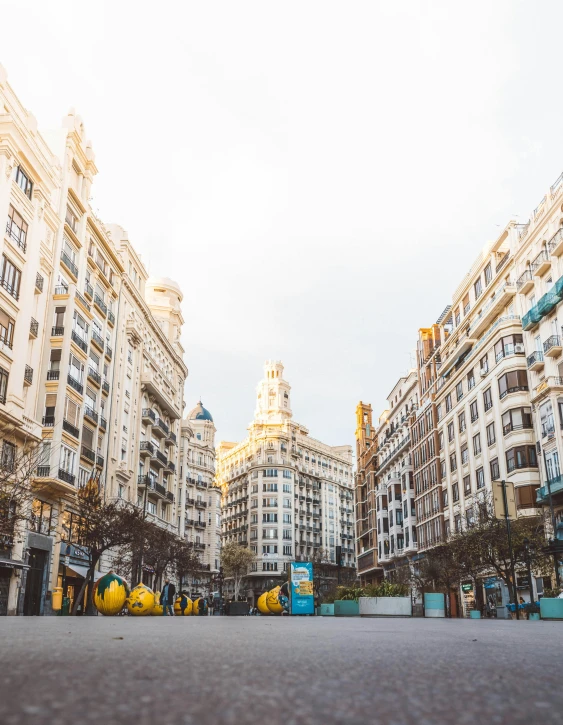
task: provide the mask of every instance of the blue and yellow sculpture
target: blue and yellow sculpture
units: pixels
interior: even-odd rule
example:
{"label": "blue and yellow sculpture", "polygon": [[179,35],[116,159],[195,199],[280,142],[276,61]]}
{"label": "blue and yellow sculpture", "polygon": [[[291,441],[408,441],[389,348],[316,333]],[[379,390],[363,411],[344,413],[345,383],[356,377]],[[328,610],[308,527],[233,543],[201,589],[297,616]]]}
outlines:
{"label": "blue and yellow sculpture", "polygon": [[128,585],[121,577],[110,571],[99,579],[96,583],[93,592],[93,603],[97,610],[104,616],[115,616],[120,613],[124,606],[130,593]]}
{"label": "blue and yellow sculpture", "polygon": [[137,616],[144,616],[151,613],[155,605],[155,596],[152,590],[141,582],[137,586],[132,589],[127,600],[127,608],[130,614]]}

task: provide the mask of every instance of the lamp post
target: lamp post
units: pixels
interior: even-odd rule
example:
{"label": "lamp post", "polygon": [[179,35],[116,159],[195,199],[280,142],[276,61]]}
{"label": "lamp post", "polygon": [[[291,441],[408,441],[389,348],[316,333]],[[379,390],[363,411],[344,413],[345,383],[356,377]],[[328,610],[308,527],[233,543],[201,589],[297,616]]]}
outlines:
{"label": "lamp post", "polygon": [[503,502],[504,506],[504,513],[506,524],[510,561],[512,585],[514,599],[516,619],[519,619],[518,599],[517,595],[515,571],[514,553],[513,549],[511,531],[510,520],[506,487],[506,482],[503,478],[501,482]]}

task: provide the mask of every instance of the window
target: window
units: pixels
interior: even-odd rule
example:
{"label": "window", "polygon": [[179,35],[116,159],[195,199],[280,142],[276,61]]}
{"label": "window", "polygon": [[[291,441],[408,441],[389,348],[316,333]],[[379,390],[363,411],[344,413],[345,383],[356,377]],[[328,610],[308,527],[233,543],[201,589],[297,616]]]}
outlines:
{"label": "window", "polygon": [[454,438],[454,424],[455,423],[451,422],[448,425],[448,442],[452,442]]}
{"label": "window", "polygon": [[30,530],[45,535],[50,535],[51,523],[52,507],[50,503],[44,502],[39,499],[35,499],[32,504],[32,507],[30,519]]}
{"label": "window", "polygon": [[540,406],[540,418],[542,438],[549,436],[551,437],[554,433],[555,427],[552,404],[550,399]]}
{"label": "window", "polygon": [[286,493],[291,493],[291,484],[287,483],[283,483],[283,492]]}
{"label": "window", "polygon": [[458,381],[460,382],[456,385],[456,394],[457,402],[461,400],[463,396],[463,385],[462,381]]}
{"label": "window", "polygon": [[455,325],[457,328],[460,324],[461,318],[461,313],[460,308],[457,308],[455,316]]}
{"label": "window", "polygon": [[4,368],[0,367],[0,403],[5,404],[6,402],[7,389],[9,374]]}
{"label": "window", "polygon": [[515,447],[506,452],[507,472],[510,472],[517,469],[528,468],[537,468],[538,466],[535,446],[528,445]]}
{"label": "window", "polygon": [[442,460],[440,463],[441,469],[441,477],[443,480],[446,476],[446,465],[445,461]]}
{"label": "window", "polygon": [[437,411],[437,420],[440,422],[443,416],[442,407],[441,405],[438,405],[436,409]]}
{"label": "window", "polygon": [[492,279],[492,269],[490,261],[485,268],[484,272],[485,282],[485,286],[488,286]]}
{"label": "window", "polygon": [[450,411],[452,407],[452,403],[451,394],[448,394],[446,397],[445,401],[446,405],[446,412],[448,412]]}
{"label": "window", "polygon": [[17,300],[19,299],[19,295],[21,279],[21,272],[4,254],[2,257],[2,276],[1,285],[7,290],[9,294]]}
{"label": "window", "polygon": [[503,435],[506,435],[514,430],[527,429],[532,429],[532,423],[531,408],[527,407],[512,409],[504,413],[502,417]]}
{"label": "window", "polygon": [[26,250],[26,241],[28,226],[20,214],[16,211],[12,205],[10,204],[6,232],[12,241],[16,242],[17,246],[25,252]]}
{"label": "window", "polygon": [[481,452],[481,447],[480,432],[473,437],[473,445],[474,455],[476,456],[480,454]]}
{"label": "window", "polygon": [[468,390],[471,390],[475,385],[475,381],[474,372],[472,369],[467,375],[467,382]]}
{"label": "window", "polygon": [[454,503],[459,501],[459,486],[457,482],[452,485],[452,500]]}
{"label": "window", "polygon": [[492,400],[492,393],[491,388],[486,389],[483,394],[484,407],[485,411],[487,411],[492,408],[493,403]]}
{"label": "window", "polygon": [[29,177],[23,170],[21,166],[18,166],[15,172],[15,179],[16,183],[21,189],[27,197],[31,200],[32,194],[33,185]]}
{"label": "window", "polygon": [[287,479],[291,479],[292,477],[291,471],[283,469],[283,477]]}
{"label": "window", "polygon": [[491,479],[494,480],[499,480],[500,476],[500,472],[499,467],[498,458],[493,458],[490,463]]}
{"label": "window", "polygon": [[287,540],[291,540],[292,536],[292,532],[291,529],[283,529],[283,539]]}
{"label": "window", "polygon": [[278,488],[277,487],[277,483],[263,483],[263,492],[277,492]]}
{"label": "window", "polygon": [[486,431],[487,437],[487,441],[488,447],[492,445],[496,442],[496,438],[494,422],[493,422],[487,426]]}
{"label": "window", "polygon": [[464,297],[462,302],[463,306],[464,315],[467,315],[470,310],[470,306],[469,293],[467,293]]}
{"label": "window", "polygon": [[450,455],[450,471],[453,472],[458,469],[457,468],[456,454],[454,453]]}
{"label": "window", "polygon": [[75,451],[61,444],[60,468],[64,471],[68,473],[73,474],[75,465],[76,453]]}
{"label": "window", "polygon": [[277,539],[278,535],[277,532],[277,528],[264,528],[262,531],[262,538],[265,539]]}
{"label": "window", "polygon": [[508,394],[521,391],[526,391],[529,389],[527,375],[525,370],[513,370],[500,377],[498,381],[500,398],[502,399]]}
{"label": "window", "polygon": [[265,571],[278,571],[278,563],[276,562],[263,562],[262,565],[262,570]]}
{"label": "window", "polygon": [[481,374],[485,374],[487,373],[489,369],[488,362],[488,356],[486,355],[480,359],[480,364]]}
{"label": "window", "polygon": [[463,482],[464,492],[465,495],[469,495],[471,492],[471,487],[470,476],[468,475],[463,478]]}
{"label": "window", "polygon": [[16,456],[16,446],[9,442],[3,440],[2,455],[2,469],[5,471],[13,471],[15,466]]}
{"label": "window", "polygon": [[484,487],[485,483],[484,474],[484,468],[480,468],[476,470],[476,479],[477,489],[480,489]]}
{"label": "window", "polygon": [[466,465],[467,464],[469,460],[468,447],[467,445],[464,445],[461,450],[461,457],[462,465]]}
{"label": "window", "polygon": [[277,554],[278,552],[278,546],[276,545],[263,545],[262,548],[262,553],[265,554]]}
{"label": "window", "polygon": [[514,335],[506,336],[500,339],[495,345],[494,349],[496,362],[507,356],[512,355],[516,353],[520,354],[524,354],[523,337],[520,333]]}
{"label": "window", "polygon": [[482,282],[481,277],[479,277],[474,284],[474,290],[475,300],[477,300],[481,294],[482,292]]}
{"label": "window", "polygon": [[13,337],[15,321],[7,313],[0,309],[0,341],[8,348],[12,349],[13,343]]}
{"label": "window", "polygon": [[278,475],[278,470],[276,469],[264,469],[263,472],[263,477],[277,477]]}
{"label": "window", "polygon": [[458,514],[454,517],[454,527],[456,532],[459,533],[461,532],[461,516],[462,515]]}
{"label": "window", "polygon": [[288,556],[292,556],[292,546],[290,545],[284,545],[283,548],[283,555]]}
{"label": "window", "polygon": [[479,417],[477,400],[474,400],[470,405],[470,413],[471,421],[472,423],[476,421]]}
{"label": "window", "polygon": [[262,523],[277,523],[278,519],[278,514],[276,513],[263,513]]}
{"label": "window", "polygon": [[283,516],[283,523],[286,524],[291,524],[292,522],[292,514],[288,513],[284,513]]}
{"label": "window", "polygon": [[[463,433],[466,429],[466,427],[465,412],[461,412],[458,417],[459,429],[460,434]],[[453,429],[453,425],[452,423],[452,427]]]}

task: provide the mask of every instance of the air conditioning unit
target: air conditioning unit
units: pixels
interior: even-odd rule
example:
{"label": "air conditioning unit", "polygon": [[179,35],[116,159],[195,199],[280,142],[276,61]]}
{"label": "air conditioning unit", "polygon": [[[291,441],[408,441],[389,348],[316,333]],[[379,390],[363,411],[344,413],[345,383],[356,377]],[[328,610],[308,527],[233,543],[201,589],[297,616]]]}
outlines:
{"label": "air conditioning unit", "polygon": [[524,345],[525,344],[519,343],[514,345],[514,352],[517,353],[523,353],[525,352]]}

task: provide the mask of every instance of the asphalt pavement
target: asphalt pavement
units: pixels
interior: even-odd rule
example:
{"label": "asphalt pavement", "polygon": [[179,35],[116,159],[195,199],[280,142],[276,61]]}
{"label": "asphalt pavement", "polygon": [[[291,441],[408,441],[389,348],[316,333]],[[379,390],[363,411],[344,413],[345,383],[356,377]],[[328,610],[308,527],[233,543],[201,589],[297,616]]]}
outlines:
{"label": "asphalt pavement", "polygon": [[0,618],[0,724],[9,725],[133,724],[138,725],[319,725],[346,724],[427,725],[536,724],[563,724],[563,623],[462,620],[229,617]]}

